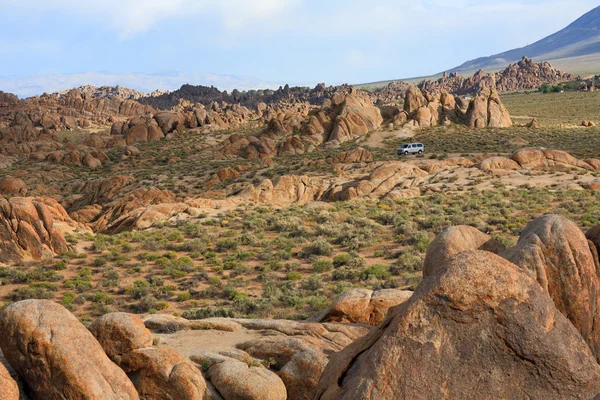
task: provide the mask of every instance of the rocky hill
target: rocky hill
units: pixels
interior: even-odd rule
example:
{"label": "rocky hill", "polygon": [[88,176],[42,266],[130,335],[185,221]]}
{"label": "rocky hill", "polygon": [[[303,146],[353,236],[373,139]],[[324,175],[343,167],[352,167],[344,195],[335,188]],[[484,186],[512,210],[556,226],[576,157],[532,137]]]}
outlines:
{"label": "rocky hill", "polygon": [[554,69],[550,63],[546,62],[537,63],[527,57],[523,57],[520,61],[514,64],[510,64],[507,68],[497,73],[489,74],[481,70],[471,76],[465,77],[455,72],[448,74],[444,73],[442,77],[436,81],[423,81],[418,86],[423,90],[434,93],[439,93],[443,91],[460,95],[476,93],[482,86],[495,86],[498,91],[534,90],[539,88],[543,84],[551,85],[576,79],[574,75]]}

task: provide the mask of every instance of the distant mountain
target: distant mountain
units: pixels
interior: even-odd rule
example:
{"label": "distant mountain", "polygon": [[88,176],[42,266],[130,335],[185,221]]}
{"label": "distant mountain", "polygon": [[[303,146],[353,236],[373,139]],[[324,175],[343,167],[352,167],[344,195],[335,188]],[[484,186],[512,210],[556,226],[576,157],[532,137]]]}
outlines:
{"label": "distant mountain", "polygon": [[[470,73],[482,69],[489,71],[505,68],[509,64],[519,61],[524,56],[540,61],[550,61],[568,72],[581,73],[583,70],[575,70],[576,66],[574,61],[584,56],[592,56],[600,58],[600,7],[597,7],[581,17],[564,29],[530,45],[487,57],[483,57],[472,60],[446,72]],[[574,67],[569,68],[570,64]]]}

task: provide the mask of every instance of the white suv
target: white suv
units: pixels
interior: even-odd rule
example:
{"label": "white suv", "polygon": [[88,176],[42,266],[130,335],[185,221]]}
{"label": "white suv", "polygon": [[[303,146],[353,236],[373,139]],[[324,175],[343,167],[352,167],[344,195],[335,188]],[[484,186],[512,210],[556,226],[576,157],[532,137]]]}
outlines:
{"label": "white suv", "polygon": [[397,149],[397,154],[400,155],[419,154],[423,154],[424,150],[424,145],[421,143],[413,143],[409,144],[405,144],[401,146],[401,147]]}

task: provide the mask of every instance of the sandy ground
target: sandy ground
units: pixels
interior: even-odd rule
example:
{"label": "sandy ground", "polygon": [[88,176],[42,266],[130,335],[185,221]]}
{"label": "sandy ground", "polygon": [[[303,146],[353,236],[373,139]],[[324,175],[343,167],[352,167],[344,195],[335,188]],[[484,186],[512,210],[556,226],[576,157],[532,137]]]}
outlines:
{"label": "sandy ground", "polygon": [[391,131],[386,131],[382,130],[376,131],[370,134],[368,138],[364,141],[362,143],[364,146],[385,148],[387,147],[384,142],[391,139],[406,139],[414,137],[416,133],[415,131],[406,127],[402,127],[402,128]]}
{"label": "sandy ground", "polygon": [[176,350],[182,356],[187,358],[201,351],[217,352],[234,349],[239,344],[262,337],[264,335],[259,331],[255,331],[242,328],[240,331],[233,332],[214,330],[186,330],[171,334],[155,334],[153,335],[160,338],[160,346],[168,346]]}

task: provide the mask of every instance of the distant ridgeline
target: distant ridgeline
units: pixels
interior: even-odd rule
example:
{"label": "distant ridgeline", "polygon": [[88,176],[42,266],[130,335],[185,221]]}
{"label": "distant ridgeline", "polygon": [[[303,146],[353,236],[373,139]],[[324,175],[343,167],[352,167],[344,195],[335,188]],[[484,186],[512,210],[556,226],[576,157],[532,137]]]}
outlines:
{"label": "distant ridgeline", "polygon": [[351,88],[347,85],[328,87],[322,83],[312,89],[305,87],[291,87],[287,85],[276,90],[264,89],[266,90],[257,90],[241,91],[234,89],[230,94],[226,91],[221,91],[214,87],[187,85],[183,85],[180,89],[160,95],[152,95],[138,99],[140,103],[152,106],[157,109],[169,109],[178,105],[180,99],[186,100],[192,103],[199,103],[207,106],[214,102],[225,102],[231,104],[238,104],[245,107],[254,108],[260,103],[264,103],[268,105],[281,102],[296,103],[300,103],[307,102],[313,105],[322,105],[324,100],[331,97],[334,93],[340,91],[349,92]]}

